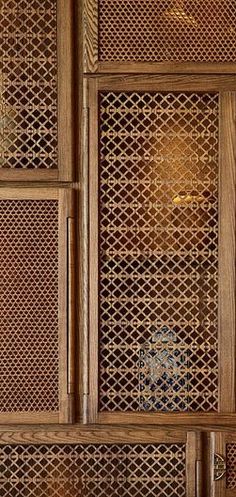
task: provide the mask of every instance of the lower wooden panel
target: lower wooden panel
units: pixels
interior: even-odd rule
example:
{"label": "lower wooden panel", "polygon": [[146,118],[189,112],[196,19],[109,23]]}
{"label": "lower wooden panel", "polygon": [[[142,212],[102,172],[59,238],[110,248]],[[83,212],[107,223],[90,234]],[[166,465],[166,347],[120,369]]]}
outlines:
{"label": "lower wooden panel", "polygon": [[166,431],[151,429],[144,430],[139,427],[132,428],[104,427],[95,426],[90,428],[82,427],[76,427],[72,430],[68,430],[58,427],[53,430],[38,428],[32,429],[25,427],[0,431],[0,459],[1,463],[0,496],[5,497],[12,497],[18,495],[35,497],[60,496],[106,497],[110,495],[122,497],[140,497],[144,495],[150,497],[195,497],[195,464],[197,456],[198,436],[193,433]]}
{"label": "lower wooden panel", "polygon": [[71,407],[73,396],[71,385],[72,371],[69,371],[69,339],[70,335],[69,312],[72,307],[72,292],[68,290],[71,256],[73,247],[70,247],[68,221],[73,217],[72,194],[69,189],[37,188],[0,188],[0,265],[1,287],[0,303],[1,323],[0,363],[1,377],[0,400],[0,422],[5,423],[37,423],[46,422],[50,423],[71,421]]}

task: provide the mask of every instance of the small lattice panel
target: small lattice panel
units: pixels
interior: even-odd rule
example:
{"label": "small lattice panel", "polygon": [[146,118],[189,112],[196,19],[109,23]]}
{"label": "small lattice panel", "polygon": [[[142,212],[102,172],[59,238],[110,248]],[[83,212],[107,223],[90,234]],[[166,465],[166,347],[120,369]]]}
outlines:
{"label": "small lattice panel", "polygon": [[120,61],[153,62],[174,61],[213,62],[236,62],[236,5],[235,0],[98,0],[99,4],[99,61]]}
{"label": "small lattice panel", "polygon": [[56,35],[57,30],[56,11],[57,0],[0,0],[0,59],[1,63],[0,80],[0,168],[34,169],[41,168],[57,168],[57,58]]}
{"label": "small lattice panel", "polygon": [[100,376],[100,411],[217,411],[218,397],[217,305],[218,297],[218,94],[133,92],[119,93],[101,91],[100,98],[99,252]]}
{"label": "small lattice panel", "polygon": [[35,411],[58,411],[58,264],[58,200],[0,200],[0,266],[1,282],[0,299],[1,321],[0,364],[1,377],[0,400],[0,412]]}
{"label": "small lattice panel", "polygon": [[39,497],[106,497],[110,496],[131,497],[185,497],[185,444],[131,445],[56,445],[0,446],[0,466],[1,470],[0,485],[0,497],[15,497],[20,495],[24,496]]}
{"label": "small lattice panel", "polygon": [[226,445],[226,487],[230,489],[236,488],[236,443],[231,443]]}

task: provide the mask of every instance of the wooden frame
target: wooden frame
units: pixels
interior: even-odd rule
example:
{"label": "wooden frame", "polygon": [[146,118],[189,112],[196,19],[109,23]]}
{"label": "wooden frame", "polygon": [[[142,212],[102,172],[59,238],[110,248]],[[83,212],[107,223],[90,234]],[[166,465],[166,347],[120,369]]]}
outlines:
{"label": "wooden frame", "polygon": [[0,413],[0,422],[5,424],[14,423],[29,423],[33,424],[46,423],[68,423],[73,422],[74,416],[75,372],[74,360],[75,348],[75,326],[74,307],[75,303],[74,288],[74,261],[75,247],[74,204],[72,191],[68,188],[13,188],[10,187],[6,188],[0,188],[0,199],[11,200],[58,200],[59,229],[58,246],[58,286],[59,290],[58,299],[58,327],[59,333],[58,337],[59,353],[59,412],[14,412]]}
{"label": "wooden frame", "polygon": [[196,497],[195,490],[197,483],[197,474],[195,470],[197,463],[201,457],[200,449],[200,435],[191,432],[179,431],[170,431],[151,429],[145,430],[141,427],[116,427],[94,426],[88,427],[78,426],[71,429],[55,426],[53,429],[49,427],[36,427],[33,429],[28,426],[16,429],[16,427],[3,428],[0,432],[0,446],[12,444],[26,445],[31,444],[36,445],[59,444],[133,444],[178,443],[182,443],[186,444],[186,497]]}
{"label": "wooden frame", "polygon": [[98,43],[98,0],[83,0],[84,4],[84,73],[102,73],[106,74],[113,73],[143,73],[156,74],[160,73],[185,74],[232,74],[236,72],[236,63],[219,63],[197,62],[162,62],[158,63],[152,62],[99,62]]}
{"label": "wooden frame", "polygon": [[[178,75],[176,76],[125,76],[119,76],[101,77],[89,79],[85,89],[88,93],[89,134],[88,141],[84,143],[84,150],[89,150],[89,194],[90,198],[88,243],[90,264],[89,271],[89,305],[85,301],[84,316],[89,312],[89,330],[83,339],[84,349],[82,344],[83,354],[89,347],[89,352],[87,356],[86,373],[88,377],[89,388],[86,394],[89,414],[88,418],[91,423],[122,424],[138,423],[142,424],[216,426],[228,426],[236,424],[235,407],[235,384],[234,371],[235,329],[234,322],[235,316],[234,297],[235,274],[233,270],[235,253],[234,240],[235,173],[235,104],[236,76],[188,76]],[[99,90],[124,91],[159,91],[211,91],[220,93],[220,157],[219,161],[220,177],[219,262],[219,329],[218,333],[219,341],[219,413],[174,413],[98,412],[98,332],[97,328],[98,318],[97,292],[98,284],[98,262],[97,257],[98,235],[96,224],[98,217],[98,206],[97,202],[98,180],[97,170],[98,154],[98,140],[97,135],[98,109],[97,96]],[[87,241],[84,246],[85,251],[83,257],[87,257]],[[85,176],[87,166],[85,160],[84,169]],[[86,284],[84,290],[86,295]]]}
{"label": "wooden frame", "polygon": [[57,75],[58,89],[58,98],[56,103],[58,111],[58,169],[8,169],[0,168],[0,181],[73,181],[74,156],[73,143],[73,126],[74,122],[73,109],[73,37],[73,0],[57,0],[57,31],[58,35],[57,44],[57,64],[58,70]]}

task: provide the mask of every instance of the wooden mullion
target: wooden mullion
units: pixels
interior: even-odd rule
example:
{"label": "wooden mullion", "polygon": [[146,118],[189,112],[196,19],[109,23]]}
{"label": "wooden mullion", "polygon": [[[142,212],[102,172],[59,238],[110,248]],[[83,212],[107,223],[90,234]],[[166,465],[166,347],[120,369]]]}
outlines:
{"label": "wooden mullion", "polygon": [[98,326],[98,238],[98,139],[96,131],[98,120],[97,82],[94,79],[89,86],[89,113],[91,126],[89,130],[89,194],[90,198],[89,217],[89,291],[90,295],[89,310],[89,399],[89,422],[96,422],[98,409],[98,384],[99,380],[98,373],[98,345],[99,341]]}
{"label": "wooden mullion", "polygon": [[235,412],[235,170],[236,148],[236,128],[235,124],[236,112],[236,93],[225,92],[220,95],[220,116],[219,120],[220,132],[219,148],[220,154],[219,210],[219,331],[219,412],[230,413]]}
{"label": "wooden mullion", "polygon": [[59,359],[60,409],[59,422],[64,423],[73,422],[74,418],[75,388],[75,364],[74,360],[75,356],[75,322],[74,303],[75,301],[74,258],[76,248],[75,243],[74,195],[72,190],[62,188],[59,192]]}
{"label": "wooden mullion", "polygon": [[97,72],[98,66],[98,0],[84,0],[84,7],[83,11],[84,15],[83,19],[84,39],[84,72],[87,73],[92,72]]}
{"label": "wooden mullion", "polygon": [[58,23],[58,69],[57,73],[58,89],[58,157],[59,181],[70,181],[73,179],[74,153],[73,140],[75,121],[73,114],[73,88],[74,84],[73,75],[73,66],[74,62],[73,51],[73,0],[57,0],[58,16],[57,15]]}

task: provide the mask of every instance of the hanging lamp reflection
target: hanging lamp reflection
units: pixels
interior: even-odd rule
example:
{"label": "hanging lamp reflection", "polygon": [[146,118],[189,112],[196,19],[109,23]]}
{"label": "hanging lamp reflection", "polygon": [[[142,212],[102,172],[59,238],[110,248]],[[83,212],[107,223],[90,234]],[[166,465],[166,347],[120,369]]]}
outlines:
{"label": "hanging lamp reflection", "polygon": [[193,25],[197,25],[197,22],[195,18],[190,14],[186,11],[185,4],[185,0],[174,0],[174,2],[172,2],[172,6],[168,9],[166,10],[164,15],[167,17],[173,18],[174,20],[181,21],[188,24]]}

